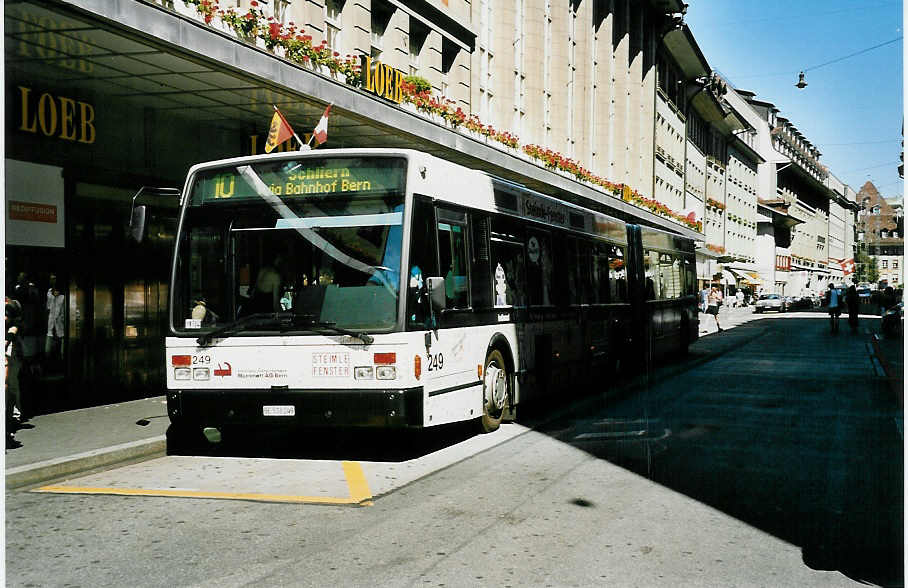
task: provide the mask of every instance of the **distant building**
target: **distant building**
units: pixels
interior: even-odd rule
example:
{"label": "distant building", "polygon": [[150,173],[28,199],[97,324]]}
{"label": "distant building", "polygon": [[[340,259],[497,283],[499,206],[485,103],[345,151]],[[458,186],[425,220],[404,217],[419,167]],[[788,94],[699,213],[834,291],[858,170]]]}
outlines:
{"label": "distant building", "polygon": [[903,282],[904,260],[904,226],[903,207],[901,199],[888,200],[882,197],[873,182],[867,181],[856,196],[860,207],[857,224],[858,246],[876,260],[880,285],[900,286]]}

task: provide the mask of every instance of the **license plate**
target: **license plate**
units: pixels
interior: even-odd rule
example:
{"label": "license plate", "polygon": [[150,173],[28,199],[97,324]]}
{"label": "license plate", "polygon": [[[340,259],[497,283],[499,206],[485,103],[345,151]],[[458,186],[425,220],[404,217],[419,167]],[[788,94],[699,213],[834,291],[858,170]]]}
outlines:
{"label": "license plate", "polygon": [[266,405],[262,407],[263,412],[263,416],[295,416],[295,405]]}

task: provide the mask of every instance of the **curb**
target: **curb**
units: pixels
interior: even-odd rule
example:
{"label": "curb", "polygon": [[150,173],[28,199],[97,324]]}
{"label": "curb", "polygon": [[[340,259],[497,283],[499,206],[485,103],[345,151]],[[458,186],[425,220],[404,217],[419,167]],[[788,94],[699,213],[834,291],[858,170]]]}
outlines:
{"label": "curb", "polygon": [[166,436],[162,435],[151,438],[122,444],[31,464],[11,468],[6,471],[6,489],[13,489],[31,485],[36,485],[49,480],[82,472],[93,469],[114,465],[121,462],[138,459],[145,459],[158,455],[164,455],[166,451]]}

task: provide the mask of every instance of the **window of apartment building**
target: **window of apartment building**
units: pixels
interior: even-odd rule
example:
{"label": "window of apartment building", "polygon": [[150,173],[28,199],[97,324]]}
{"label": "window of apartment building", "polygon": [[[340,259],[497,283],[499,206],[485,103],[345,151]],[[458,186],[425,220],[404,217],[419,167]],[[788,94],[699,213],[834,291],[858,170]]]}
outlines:
{"label": "window of apartment building", "polygon": [[881,260],[881,265],[882,269],[888,269],[888,260]]}
{"label": "window of apartment building", "polygon": [[493,92],[492,83],[492,66],[494,55],[492,48],[494,37],[494,24],[493,7],[490,0],[480,0],[479,59],[479,115],[483,120],[487,120],[490,124],[494,123],[492,107]]}
{"label": "window of apartment building", "polygon": [[627,0],[616,0],[614,3],[613,26],[613,44],[617,47],[627,33],[628,31],[628,13]]}
{"label": "window of apartment building", "polygon": [[274,18],[274,20],[282,24],[286,22],[287,10],[290,4],[290,0],[273,0],[273,2],[268,3],[264,3],[260,5],[265,16]]}
{"label": "window of apartment building", "polygon": [[696,112],[691,112],[687,124],[687,134],[692,143],[705,153],[708,153],[708,144],[709,138],[707,125],[699,116]]}
{"label": "window of apartment building", "polygon": [[551,53],[550,49],[552,45],[552,4],[551,0],[545,0],[544,25],[544,36],[543,45],[544,49],[543,64],[543,109],[544,137],[547,142],[551,131],[551,100],[552,96],[551,89]]}
{"label": "window of apartment building", "polygon": [[409,72],[412,76],[418,74],[420,67],[420,57],[429,33],[431,30],[416,18],[410,17],[409,24]]}
{"label": "window of apartment building", "polygon": [[344,0],[325,0],[325,7],[326,39],[330,48],[336,51],[341,51],[342,44],[341,33],[343,28],[342,21],[342,12],[344,5]]}
{"label": "window of apartment building", "polygon": [[892,260],[892,268],[893,270],[897,270],[899,268],[899,264],[898,260]]}
{"label": "window of apartment building", "polygon": [[512,127],[518,136],[522,134],[523,128],[523,119],[525,115],[525,86],[526,76],[524,70],[524,55],[525,51],[524,40],[524,22],[525,0],[515,0],[515,20],[513,45],[514,49],[514,95],[513,99],[514,113]]}
{"label": "window of apartment building", "polygon": [[371,12],[371,57],[374,59],[379,59],[383,51],[383,45],[385,33],[391,18],[394,12],[394,7],[382,0],[373,0]]}
{"label": "window of apartment building", "polygon": [[442,37],[442,95],[447,95],[447,91],[449,83],[448,79],[450,72],[454,65],[460,47],[446,37]]}
{"label": "window of apartment building", "polygon": [[680,75],[677,67],[668,55],[660,51],[656,58],[657,84],[675,107],[682,111],[684,110],[684,98],[682,78]]}
{"label": "window of apartment building", "polygon": [[576,97],[575,87],[576,77],[576,57],[577,35],[577,11],[579,7],[577,0],[571,0],[569,3],[568,26],[568,75],[567,98],[567,123],[568,157],[576,157],[573,149],[576,139],[574,129],[574,118],[575,110],[574,106]]}

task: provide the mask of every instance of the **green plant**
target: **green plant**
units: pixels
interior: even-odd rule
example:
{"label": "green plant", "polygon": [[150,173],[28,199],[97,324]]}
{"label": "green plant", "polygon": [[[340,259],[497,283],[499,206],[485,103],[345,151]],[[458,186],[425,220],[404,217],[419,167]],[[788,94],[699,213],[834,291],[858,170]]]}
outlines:
{"label": "green plant", "polygon": [[416,75],[409,75],[404,77],[404,81],[409,85],[413,93],[418,94],[425,92],[431,92],[432,88],[431,84],[423,77]]}

